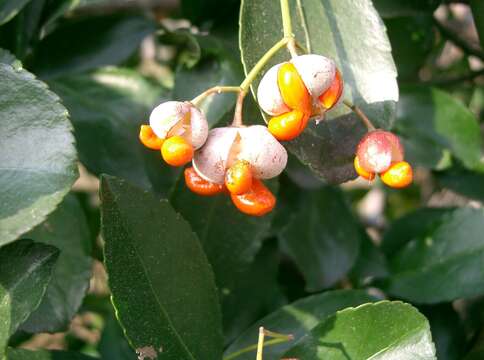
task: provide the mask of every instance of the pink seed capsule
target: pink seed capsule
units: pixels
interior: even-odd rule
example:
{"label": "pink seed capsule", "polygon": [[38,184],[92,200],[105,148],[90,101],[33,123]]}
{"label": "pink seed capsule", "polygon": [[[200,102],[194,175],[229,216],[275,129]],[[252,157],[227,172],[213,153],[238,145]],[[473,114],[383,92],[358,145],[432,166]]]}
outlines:
{"label": "pink seed capsule", "polygon": [[358,146],[356,155],[358,157],[361,168],[371,173],[380,173],[386,171],[390,166],[394,162],[402,161],[404,154],[403,148],[397,136],[390,132],[382,130],[375,130],[368,133],[363,137]]}

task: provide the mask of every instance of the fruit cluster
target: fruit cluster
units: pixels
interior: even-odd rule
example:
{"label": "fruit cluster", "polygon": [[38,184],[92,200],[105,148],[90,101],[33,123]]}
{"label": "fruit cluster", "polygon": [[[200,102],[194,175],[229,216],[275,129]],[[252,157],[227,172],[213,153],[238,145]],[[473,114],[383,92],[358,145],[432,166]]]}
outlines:
{"label": "fruit cluster", "polygon": [[[302,55],[293,57],[290,61],[273,66],[263,77],[258,88],[258,102],[260,107],[272,117],[266,126],[259,125],[245,126],[236,123],[228,127],[215,128],[209,131],[207,120],[202,112],[191,102],[170,101],[161,104],[152,111],[148,125],[142,125],[139,136],[142,143],[150,149],[160,150],[165,162],[173,166],[183,166],[192,161],[192,166],[184,170],[185,183],[190,190],[200,195],[209,196],[224,193],[229,194],[234,205],[243,213],[255,216],[262,216],[274,208],[277,199],[261,181],[278,176],[285,168],[287,161],[287,152],[279,142],[292,140],[301,134],[311,118],[320,118],[338,103],[343,91],[343,81],[340,73],[332,60],[320,55]],[[361,141],[355,159],[355,168],[359,175],[371,181],[377,172],[386,184],[393,187],[402,187],[410,184],[412,176],[411,168],[403,159],[403,150],[397,137],[389,132],[379,130],[368,133]]]}

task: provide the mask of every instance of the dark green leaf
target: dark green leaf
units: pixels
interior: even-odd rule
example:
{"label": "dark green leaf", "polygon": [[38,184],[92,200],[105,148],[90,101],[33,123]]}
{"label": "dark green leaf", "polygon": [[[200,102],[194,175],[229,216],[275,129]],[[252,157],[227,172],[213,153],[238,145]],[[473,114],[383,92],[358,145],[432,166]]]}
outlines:
{"label": "dark green leaf", "polygon": [[137,357],[133,349],[129,345],[124,336],[123,330],[113,315],[107,317],[105,325],[98,346],[99,353],[103,359],[110,360],[110,359],[117,360],[135,360]]}
{"label": "dark green leaf", "polygon": [[385,21],[392,47],[392,53],[398,69],[399,79],[418,79],[418,72],[424,64],[427,57],[432,49],[434,43],[435,33],[433,27],[433,19],[431,14],[426,15],[392,18]]}
{"label": "dark green leaf", "polygon": [[21,326],[22,330],[32,333],[43,332],[54,332],[65,330],[71,319],[77,311],[87,290],[91,273],[92,260],[90,256],[90,235],[85,216],[79,202],[74,195],[68,195],[57,209],[43,223],[27,234],[22,236],[40,242],[55,246],[61,251],[47,291],[38,309],[32,313],[26,323]]}
{"label": "dark green leaf", "polygon": [[[210,37],[197,37],[197,39],[206,51],[207,46],[211,48],[211,53],[201,58],[195,66],[189,69],[183,65],[176,73],[175,82],[175,86],[173,90],[173,97],[177,100],[189,100],[195,97],[207,89],[216,86],[236,86],[242,82],[242,69],[239,62],[232,55],[227,53],[221,42],[214,38]],[[236,94],[221,94],[213,96],[202,103],[200,107],[205,114],[210,125],[214,125],[234,106]]]}
{"label": "dark green leaf", "polygon": [[[222,293],[231,293],[239,281],[239,274],[248,270],[261,246],[262,240],[269,230],[272,216],[256,217],[248,216],[242,213],[235,207],[227,194],[222,194],[212,197],[205,197],[194,194],[186,186],[181,178],[171,196],[171,201],[175,209],[189,222],[196,233],[214,270],[218,287]],[[273,191],[277,189],[273,187]]]}
{"label": "dark green leaf", "polygon": [[212,270],[198,241],[187,222],[181,218],[165,200],[160,201],[151,194],[134,187],[124,181],[111,177],[103,177],[101,182],[102,220],[102,231],[105,242],[105,261],[112,293],[112,299],[118,317],[131,344],[140,356],[156,358],[160,354],[167,359],[220,359],[222,350],[221,315]]}
{"label": "dark green leaf", "polygon": [[276,309],[287,302],[286,301],[277,283],[277,278],[279,267],[279,254],[276,241],[266,241],[248,270],[238,272],[235,286],[221,294],[224,326],[224,332],[226,344],[231,342],[258,319]]}
{"label": "dark green leaf", "polygon": [[13,18],[30,0],[1,0],[0,3],[0,25],[1,25],[7,22]]}
{"label": "dark green leaf", "polygon": [[239,0],[228,0],[221,2],[217,0],[206,0],[202,1],[194,0],[181,0],[181,7],[183,15],[194,23],[203,25],[209,23],[215,22],[215,24],[231,22],[236,22],[236,15],[238,12],[239,4]]}
{"label": "dark green leaf", "polygon": [[104,172],[125,178],[143,188],[165,194],[173,184],[178,171],[164,164],[158,151],[153,151],[144,147],[138,139],[139,125],[148,123],[148,117],[151,109],[161,101],[164,94],[163,89],[149,81],[133,70],[116,68],[106,68],[87,74],[59,78],[49,82],[54,91],[61,96],[64,103],[70,112],[75,129],[75,133],[81,161],[92,173],[98,175]]}
{"label": "dark green leaf", "polygon": [[373,0],[373,2],[380,15],[385,18],[388,18],[402,16],[410,16],[422,14],[432,14],[435,9],[437,8],[441,1],[442,0]]}
{"label": "dark green leaf", "polygon": [[60,104],[57,96],[46,88],[45,84],[35,79],[33,75],[21,69],[15,69],[6,64],[0,64],[0,198],[2,199],[0,207],[0,245],[14,240],[24,233],[43,221],[48,214],[54,210],[68,191],[78,175],[72,128],[67,116],[67,110]]}
{"label": "dark green leaf", "polygon": [[52,350],[54,351],[42,350],[33,351],[22,349],[9,349],[5,360],[95,360],[96,358],[79,353],[68,351],[60,351]]}
{"label": "dark green leaf", "polygon": [[481,45],[484,49],[484,2],[481,0],[470,0],[470,3],[474,20],[479,37]]}
{"label": "dark green leaf", "polygon": [[390,228],[385,232],[382,243],[382,250],[387,256],[391,256],[397,252],[409,242],[413,239],[414,234],[425,234],[430,233],[441,224],[443,216],[449,211],[449,209],[443,208],[421,208],[400,218],[392,223]]}
{"label": "dark green leaf", "polygon": [[[388,128],[394,115],[395,103],[398,99],[398,89],[396,81],[396,71],[391,54],[391,48],[382,22],[370,0],[302,0],[290,2],[294,32],[299,42],[313,53],[325,55],[334,58],[342,72],[345,83],[345,98],[360,106],[364,111],[379,127]],[[303,163],[307,165],[320,177],[332,183],[340,183],[356,177],[352,164],[355,148],[364,131],[359,119],[342,105],[328,114],[328,120],[317,125],[313,122],[303,134],[294,141],[288,143],[288,147]],[[240,23],[240,43],[242,51],[242,59],[246,73],[251,69],[262,55],[282,37],[282,22],[277,4],[271,0],[243,0],[242,5]],[[281,51],[269,65],[288,60],[289,56],[286,51]],[[309,39],[306,35],[301,19],[305,21]],[[255,81],[254,91],[262,74]],[[301,3],[302,9],[296,8]],[[268,22],[268,14],[272,15]]]}
{"label": "dark green leaf", "polygon": [[[418,222],[418,226],[409,226],[403,227],[405,223],[409,223],[408,217],[395,225],[402,229],[401,239],[406,238],[405,244],[390,257],[390,264],[391,275],[384,287],[390,294],[419,303],[435,303],[454,300],[458,298],[476,296],[484,293],[484,281],[481,275],[482,268],[481,264],[484,260],[484,245],[482,241],[482,235],[484,231],[484,209],[461,208],[440,210],[440,216],[435,216],[439,213],[430,213],[430,216],[425,216],[425,212],[420,211],[418,215],[414,214],[411,219]],[[454,287],[449,284],[459,284]],[[391,231],[395,234],[396,230]]]}
{"label": "dark green leaf", "polygon": [[284,357],[296,357],[300,360],[337,360],[396,359],[417,359],[426,360],[435,359],[435,348],[432,342],[429,324],[425,317],[409,304],[384,301],[373,304],[365,304],[355,308],[347,308],[326,319],[317,326],[293,348],[286,353]]}
{"label": "dark green leaf", "polygon": [[[269,330],[285,334],[292,334],[296,340],[290,342],[268,347],[264,349],[264,360],[277,360],[302,337],[320,322],[336,312],[350,306],[356,306],[368,302],[377,300],[362,290],[336,290],[304,298],[289,305],[283,307],[257,322],[243,333],[226,351],[226,355],[233,353],[246,347],[257,343],[257,339],[259,326],[263,326]],[[255,356],[255,352],[249,352],[237,358],[241,360],[252,360]]]}
{"label": "dark green leaf", "polygon": [[465,329],[462,325],[459,315],[453,308],[451,304],[441,304],[434,306],[428,306],[420,308],[420,311],[429,319],[432,337],[436,346],[437,359],[441,360],[458,360],[462,359],[466,343]]}
{"label": "dark green leaf", "polygon": [[35,243],[29,240],[20,240],[14,243],[1,247],[0,250],[0,357],[3,356],[9,337],[15,332],[20,324],[26,320],[30,313],[36,309],[40,302],[45,292],[50,280],[53,267],[60,252],[53,246]]}
{"label": "dark green leaf", "polygon": [[360,228],[345,201],[343,194],[338,188],[328,186],[316,191],[309,191],[300,194],[301,202],[296,212],[280,235],[282,247],[297,264],[306,279],[306,290],[311,291],[317,291],[329,287],[342,278],[353,266],[357,257],[361,239]]}
{"label": "dark green leaf", "polygon": [[474,115],[461,103],[448,94],[438,89],[425,87],[404,87],[402,91],[401,99],[398,105],[398,114],[395,129],[403,140],[406,151],[406,158],[412,163],[435,169],[443,168],[446,164],[445,152],[449,152],[458,159],[468,168],[474,168],[479,164],[481,143],[479,127]]}
{"label": "dark green leaf", "polygon": [[42,77],[51,77],[84,71],[105,65],[115,65],[127,59],[138,47],[143,38],[154,31],[154,23],[145,17],[136,15],[116,15],[92,17],[86,17],[71,20],[59,27],[40,42],[35,57],[34,71]]}
{"label": "dark green leaf", "polygon": [[459,166],[455,166],[447,171],[439,172],[435,173],[438,182],[442,186],[472,199],[475,199],[484,203],[484,170],[470,171]]}
{"label": "dark green leaf", "polygon": [[13,67],[17,70],[19,70],[22,66],[21,62],[17,60],[13,54],[11,54],[8,50],[2,49],[0,47],[0,63],[11,65]]}

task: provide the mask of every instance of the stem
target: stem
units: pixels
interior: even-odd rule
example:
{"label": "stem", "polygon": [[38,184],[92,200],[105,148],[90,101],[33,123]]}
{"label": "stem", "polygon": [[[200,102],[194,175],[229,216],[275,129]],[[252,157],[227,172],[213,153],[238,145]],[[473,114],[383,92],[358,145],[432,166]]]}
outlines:
{"label": "stem", "polygon": [[263,327],[260,327],[259,330],[259,336],[257,349],[256,360],[263,360],[263,354],[264,342],[265,332]]}
{"label": "stem", "polygon": [[243,126],[242,116],[243,102],[246,94],[242,91],[238,94],[232,125],[234,127],[239,127]]}
{"label": "stem", "polygon": [[296,0],[296,3],[303,30],[305,35],[306,41],[306,49],[305,53],[311,53],[311,45],[310,41],[309,32],[306,20],[305,13],[302,6],[301,0]]}
{"label": "stem", "polygon": [[289,7],[288,0],[280,0],[281,11],[283,26],[284,38],[288,39],[287,45],[286,45],[292,57],[298,56],[297,52],[296,47],[295,37],[293,33],[292,28],[291,16]]}
{"label": "stem", "polygon": [[359,107],[358,107],[347,100],[344,100],[343,103],[348,107],[354,112],[355,112],[365,125],[367,127],[368,131],[372,131],[376,129],[374,125],[372,123]]}
{"label": "stem", "polygon": [[270,48],[259,60],[256,64],[250,71],[244,81],[241,83],[240,88],[242,93],[247,94],[248,91],[251,84],[255,79],[259,73],[262,69],[273,56],[283,47],[287,45],[289,38],[283,38]]}
{"label": "stem", "polygon": [[[257,356],[262,356],[262,348],[275,345],[289,341],[294,339],[293,335],[289,335],[281,334],[265,330],[262,326],[259,330],[259,339],[257,344],[250,345],[227,356],[222,360],[230,360],[234,359],[239,356],[257,349]],[[264,342],[264,336],[269,336],[275,338]],[[259,357],[256,358],[259,360]]]}
{"label": "stem", "polygon": [[219,94],[225,92],[240,92],[241,88],[240,87],[230,86],[215,86],[205,91],[192,100],[191,103],[197,106],[204,100],[209,96],[213,94]]}
{"label": "stem", "polygon": [[449,27],[441,23],[441,22],[434,18],[434,23],[441,33],[445,37],[457,46],[462,49],[465,53],[469,55],[474,55],[484,61],[484,52],[481,48],[470,43],[465,39],[458,33],[453,30]]}

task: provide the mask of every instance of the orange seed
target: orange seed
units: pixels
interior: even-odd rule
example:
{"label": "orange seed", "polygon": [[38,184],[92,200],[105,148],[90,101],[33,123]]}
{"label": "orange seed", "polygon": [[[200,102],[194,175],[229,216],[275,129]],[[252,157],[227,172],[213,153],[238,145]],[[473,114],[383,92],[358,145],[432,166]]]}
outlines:
{"label": "orange seed", "polygon": [[249,162],[245,160],[237,160],[227,171],[225,177],[225,184],[227,188],[232,194],[239,195],[246,193],[251,189],[252,185],[252,175],[251,166]]}
{"label": "orange seed", "polygon": [[361,167],[358,156],[355,156],[354,161],[354,167],[358,175],[370,181],[374,180],[375,176],[375,173],[366,171],[365,169]]}
{"label": "orange seed", "polygon": [[400,161],[392,164],[388,169],[380,175],[383,182],[390,187],[395,188],[402,188],[406,187],[412,183],[413,177],[413,172],[412,168],[410,164],[404,161]]}
{"label": "orange seed", "polygon": [[341,74],[337,68],[336,70],[335,77],[330,87],[323,94],[318,97],[323,106],[328,110],[332,108],[338,101],[342,94],[344,85]]}
{"label": "orange seed", "polygon": [[193,146],[186,141],[183,137],[179,136],[174,136],[165,140],[161,148],[161,153],[163,158],[169,165],[174,166],[182,166],[186,164],[192,160],[194,152]]}
{"label": "orange seed", "polygon": [[303,112],[299,110],[294,110],[284,114],[274,117],[269,121],[268,126],[269,131],[277,140],[282,141],[288,141],[293,139],[300,135],[304,130],[307,125],[309,118],[309,114]]}

